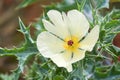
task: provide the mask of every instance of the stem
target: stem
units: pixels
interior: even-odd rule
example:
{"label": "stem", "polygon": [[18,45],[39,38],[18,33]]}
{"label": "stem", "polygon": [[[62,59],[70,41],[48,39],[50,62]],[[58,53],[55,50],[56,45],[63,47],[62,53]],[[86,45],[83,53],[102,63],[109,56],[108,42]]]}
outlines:
{"label": "stem", "polygon": [[84,71],[84,67],[83,63],[84,63],[82,59],[79,63],[80,72],[81,76],[80,75],[80,80],[85,80]]}

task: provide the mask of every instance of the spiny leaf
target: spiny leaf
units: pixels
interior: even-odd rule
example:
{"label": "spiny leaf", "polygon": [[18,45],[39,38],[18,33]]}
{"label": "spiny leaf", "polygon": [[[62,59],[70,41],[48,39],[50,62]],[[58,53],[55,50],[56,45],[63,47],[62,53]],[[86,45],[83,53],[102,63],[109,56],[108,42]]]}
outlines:
{"label": "spiny leaf", "polygon": [[109,8],[109,0],[91,0],[91,2],[94,8],[95,7],[96,9]]}
{"label": "spiny leaf", "polygon": [[77,6],[74,0],[73,1],[67,0],[63,0],[61,3],[53,4],[45,6],[42,7],[44,7],[46,11],[48,11],[52,9],[56,9],[60,11],[66,11],[77,8]]}
{"label": "spiny leaf", "polygon": [[120,48],[116,46],[112,45],[112,48],[116,50],[115,51],[119,54],[120,52]]}
{"label": "spiny leaf", "polygon": [[112,43],[115,36],[119,33],[120,33],[120,20],[113,20],[109,22],[105,25],[106,35],[104,37],[104,41],[107,43]]}
{"label": "spiny leaf", "polygon": [[53,80],[65,80],[64,76],[60,75],[55,75],[57,76],[53,77]]}
{"label": "spiny leaf", "polygon": [[[106,43],[112,43],[112,42],[114,38],[120,31],[120,19],[118,17],[114,17],[115,15],[119,15],[120,11],[115,9],[113,10],[105,16],[101,22],[101,29],[100,38],[102,38],[102,41]],[[104,31],[104,36],[102,36],[102,35]]]}
{"label": "spiny leaf", "polygon": [[23,47],[17,48],[8,49],[4,48],[0,48],[0,56],[8,55],[12,55],[21,56],[25,54],[34,53],[38,53],[38,51],[35,44],[34,44],[30,46],[29,46],[25,44],[26,45],[21,46]]}
{"label": "spiny leaf", "polygon": [[120,19],[120,10],[118,9],[114,9],[112,15],[111,14],[112,19]]}
{"label": "spiny leaf", "polygon": [[24,24],[23,23],[19,17],[19,21],[20,29],[19,31],[23,33],[25,38],[26,43],[29,45],[33,44],[34,42],[31,37],[29,29],[29,27],[26,28]]}
{"label": "spiny leaf", "polygon": [[111,30],[117,28],[120,24],[120,20],[119,19],[117,20],[111,20],[110,22],[106,23],[105,28],[107,30]]}
{"label": "spiny leaf", "polygon": [[20,52],[24,51],[25,48],[23,47],[19,48],[11,48],[13,49],[0,48],[0,56],[7,55],[14,55],[18,53],[22,53]]}
{"label": "spiny leaf", "polygon": [[100,78],[104,78],[109,76],[110,75],[111,67],[111,66],[105,66],[101,67],[96,67],[95,70],[95,75]]}
{"label": "spiny leaf", "polygon": [[17,9],[24,8],[33,3],[37,1],[38,0],[23,0],[21,4],[17,7]]}
{"label": "spiny leaf", "polygon": [[20,74],[23,73],[24,67],[26,63],[26,62],[31,55],[34,55],[32,53],[30,54],[23,55],[21,56],[17,56],[18,62],[19,60],[18,66],[13,72],[14,78],[13,76],[13,80],[19,80]]}
{"label": "spiny leaf", "polygon": [[86,0],[82,0],[81,2],[80,0],[80,4],[78,1],[76,2],[79,10],[81,11],[84,10],[84,7],[86,3]]}
{"label": "spiny leaf", "polygon": [[[21,72],[23,72],[24,67],[26,60],[27,62],[28,57],[34,54],[38,53],[38,51],[36,45],[32,39],[30,35],[30,32],[28,27],[27,29],[19,17],[20,32],[21,31],[23,33],[26,41],[25,45],[23,46],[23,50],[20,50],[20,53],[17,53],[16,55],[19,62],[18,67],[16,70],[16,74],[14,74],[18,76],[17,78],[16,76],[14,80],[18,79]],[[18,73],[18,74],[17,75],[17,73]]]}
{"label": "spiny leaf", "polygon": [[12,80],[13,79],[13,75],[11,74],[12,75],[4,74],[0,74],[0,80]]}
{"label": "spiny leaf", "polygon": [[19,62],[18,67],[14,72],[13,76],[14,74],[14,76],[13,80],[18,80],[19,78],[20,73],[23,72],[24,66],[29,56],[33,55],[34,54],[38,53],[38,52],[35,42],[32,40],[29,29],[28,27],[27,29],[19,17],[20,32],[22,32],[25,38],[25,44],[24,44],[19,48],[14,48],[10,49],[0,48],[0,54],[1,56],[6,55],[15,55],[17,58]]}

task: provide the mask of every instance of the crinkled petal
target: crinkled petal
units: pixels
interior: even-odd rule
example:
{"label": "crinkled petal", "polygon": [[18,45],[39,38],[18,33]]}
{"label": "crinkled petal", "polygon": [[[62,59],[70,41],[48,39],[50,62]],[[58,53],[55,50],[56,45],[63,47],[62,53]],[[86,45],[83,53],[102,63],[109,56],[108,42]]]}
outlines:
{"label": "crinkled petal", "polygon": [[73,70],[72,65],[73,64],[70,64],[66,66],[67,71],[70,72]]}
{"label": "crinkled petal", "polygon": [[66,67],[67,66],[67,62],[66,62],[61,54],[59,54],[53,57],[51,57],[51,60],[59,67]]}
{"label": "crinkled petal", "polygon": [[56,10],[50,10],[50,12],[49,10],[47,14],[49,18],[52,22],[52,23],[58,27],[65,25],[64,24],[64,20],[63,22],[62,16],[60,12]]}
{"label": "crinkled petal", "polygon": [[65,29],[61,27],[57,27],[48,21],[43,19],[43,21],[42,19],[45,29],[47,30],[60,38],[63,39],[67,36],[69,36],[69,34],[67,30],[68,29]]}
{"label": "crinkled petal", "polygon": [[85,51],[81,50],[78,49],[78,50],[73,53],[70,51],[65,51],[65,52],[55,56],[51,58],[54,63],[59,67],[63,67],[67,69],[69,73],[70,72],[72,71],[72,63],[74,63],[84,58],[85,56]]}
{"label": "crinkled petal", "polygon": [[52,57],[64,50],[63,43],[63,41],[58,38],[50,33],[45,31],[41,33],[40,33],[37,38],[37,45],[38,49],[40,52],[44,57],[49,57],[47,58]]}
{"label": "crinkled petal", "polygon": [[62,67],[66,68],[68,72],[71,72],[72,70],[72,64],[66,61],[63,56],[62,54],[66,54],[64,53],[60,54],[59,54],[51,58],[51,59],[58,67]]}
{"label": "crinkled petal", "polygon": [[93,48],[97,41],[99,37],[99,26],[98,25],[94,27],[91,31],[85,38],[86,39],[83,39],[80,43],[80,48],[85,50],[92,51]]}
{"label": "crinkled petal", "polygon": [[83,50],[77,50],[76,52],[75,50],[73,57],[71,61],[71,63],[74,63],[78,61],[83,59],[85,56],[85,51]]}
{"label": "crinkled petal", "polygon": [[79,38],[80,39],[85,36],[88,31],[89,27],[89,24],[85,16],[80,12],[76,10],[72,10],[70,11],[69,11],[67,15],[70,21],[69,20],[69,24],[71,24],[71,26],[69,27],[71,34]]}
{"label": "crinkled petal", "polygon": [[69,34],[67,26],[65,25],[68,25],[64,22],[62,14],[58,11],[56,10],[50,10],[47,14],[49,18],[52,22],[54,24],[52,24],[49,22],[45,20],[43,20],[43,23],[46,29],[50,32],[58,36],[63,39],[67,37],[68,35],[69,37]]}
{"label": "crinkled petal", "polygon": [[73,63],[74,63],[84,58],[85,56],[85,51],[83,50],[77,49],[79,50],[77,50],[74,52],[67,52],[67,51],[63,54],[61,55],[63,56],[65,61],[70,64]]}

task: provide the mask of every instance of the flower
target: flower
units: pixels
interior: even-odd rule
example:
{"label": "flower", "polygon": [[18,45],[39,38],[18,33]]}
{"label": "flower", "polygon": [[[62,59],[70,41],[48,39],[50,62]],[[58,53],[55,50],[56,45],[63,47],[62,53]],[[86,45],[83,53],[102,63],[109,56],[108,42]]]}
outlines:
{"label": "flower", "polygon": [[74,63],[84,58],[85,56],[85,52],[88,51],[92,51],[93,48],[97,41],[99,37],[99,27],[98,25],[93,28],[89,34],[88,32],[89,28],[89,24],[86,18],[82,13],[77,10],[70,10],[66,15],[64,12],[60,13],[59,11],[55,10],[50,10],[47,14],[50,20],[50,21],[44,19],[42,20],[45,28],[48,31],[45,31],[39,34],[37,38],[37,45],[38,49],[43,56],[47,58],[50,58],[58,67],[62,67],[66,68],[70,73],[72,70],[72,63]]}

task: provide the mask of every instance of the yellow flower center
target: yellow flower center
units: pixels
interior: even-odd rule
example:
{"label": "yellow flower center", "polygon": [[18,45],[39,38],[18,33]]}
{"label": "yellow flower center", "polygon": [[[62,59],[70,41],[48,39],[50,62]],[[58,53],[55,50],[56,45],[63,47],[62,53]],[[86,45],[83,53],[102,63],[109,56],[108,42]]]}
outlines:
{"label": "yellow flower center", "polygon": [[65,39],[64,48],[68,51],[74,52],[78,49],[80,45],[79,40],[77,37],[73,36],[71,37],[66,37]]}

